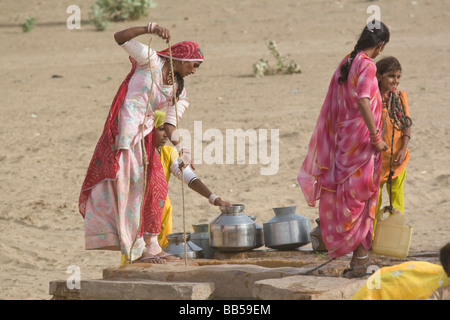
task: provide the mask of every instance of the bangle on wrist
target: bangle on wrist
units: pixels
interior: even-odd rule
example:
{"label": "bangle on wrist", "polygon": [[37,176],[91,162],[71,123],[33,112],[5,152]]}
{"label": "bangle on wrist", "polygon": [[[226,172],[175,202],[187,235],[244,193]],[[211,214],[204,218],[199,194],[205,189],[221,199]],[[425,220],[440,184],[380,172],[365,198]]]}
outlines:
{"label": "bangle on wrist", "polygon": [[402,138],[404,137],[408,137],[410,139],[412,138],[408,135],[404,134],[403,133]]}
{"label": "bangle on wrist", "polygon": [[147,33],[149,34],[153,34],[154,29],[157,25],[157,23],[153,22],[149,22],[147,26]]}
{"label": "bangle on wrist", "polygon": [[215,200],[218,198],[220,198],[219,196],[215,194],[211,194],[209,197],[209,200],[210,204],[214,205]]}
{"label": "bangle on wrist", "polygon": [[381,138],[380,140],[370,142],[374,145],[376,145],[382,142]]}
{"label": "bangle on wrist", "polygon": [[380,132],[379,133],[378,129],[376,134],[370,134],[370,142],[374,145],[375,145],[379,144],[382,140]]}
{"label": "bangle on wrist", "polygon": [[376,145],[380,143],[381,141],[382,143],[382,141],[381,137],[379,137],[375,139],[371,139],[370,142],[374,145]]}

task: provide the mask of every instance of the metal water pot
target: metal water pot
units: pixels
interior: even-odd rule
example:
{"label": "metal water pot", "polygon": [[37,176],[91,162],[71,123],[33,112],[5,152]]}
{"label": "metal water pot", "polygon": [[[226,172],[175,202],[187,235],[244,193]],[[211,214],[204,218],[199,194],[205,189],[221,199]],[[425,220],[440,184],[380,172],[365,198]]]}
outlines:
{"label": "metal water pot", "polygon": [[[255,249],[264,246],[264,240],[263,227],[255,223],[256,228],[255,241]],[[248,216],[254,221],[256,221],[256,216],[254,215],[250,215],[252,216]]]}
{"label": "metal water pot", "polygon": [[195,224],[193,225],[192,226],[194,231],[195,232],[191,234],[190,241],[202,248],[203,252],[203,258],[210,259],[212,259],[216,250],[209,245],[209,231],[208,233],[209,225],[207,224]]}
{"label": "metal water pot", "polygon": [[244,205],[240,204],[233,204],[230,206],[226,206],[220,207],[221,214],[214,218],[209,224],[209,242],[210,246],[218,251],[227,252],[238,252],[250,250],[255,247],[256,241],[255,242],[256,227],[255,223],[244,212]]}
{"label": "metal water pot", "polygon": [[275,208],[273,209],[275,213],[275,217],[263,223],[265,246],[273,249],[284,250],[292,250],[304,245],[310,243],[310,222],[308,218],[296,214],[296,206],[290,206],[292,207]]}
{"label": "metal water pot", "polygon": [[[182,258],[186,257],[185,256],[184,233],[173,233],[166,236],[169,243],[165,249],[165,252],[172,255]],[[202,248],[201,248],[190,241],[190,233],[186,233],[186,255],[188,259],[203,258],[203,253]]]}

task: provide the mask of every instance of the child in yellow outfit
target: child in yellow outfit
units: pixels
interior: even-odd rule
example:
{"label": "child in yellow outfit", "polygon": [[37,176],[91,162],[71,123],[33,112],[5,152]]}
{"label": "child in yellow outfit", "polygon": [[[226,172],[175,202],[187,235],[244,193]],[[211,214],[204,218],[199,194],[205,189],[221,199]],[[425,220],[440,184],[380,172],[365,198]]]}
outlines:
{"label": "child in yellow outfit", "polygon": [[[177,168],[177,160],[179,156],[176,148],[166,145],[168,139],[163,126],[165,118],[165,113],[161,111],[156,111],[154,115],[154,119],[156,131],[156,147],[159,154],[167,182],[169,182],[171,174],[175,175],[180,179],[181,172]],[[185,170],[184,177],[185,181],[189,188],[208,199],[210,203],[216,206],[227,206],[231,204],[224,201],[219,197],[212,193],[208,188],[188,167],[183,170]],[[161,229],[158,238],[159,245],[163,248],[168,244],[166,236],[172,232],[172,205],[171,207],[169,196],[167,196],[161,219],[162,220]]]}
{"label": "child in yellow outfit", "polygon": [[[405,116],[410,120],[409,115],[410,117],[406,93],[402,91],[397,92],[397,88],[400,82],[402,68],[398,60],[394,57],[388,57],[380,60],[376,63],[377,71],[377,77],[380,91],[383,101],[382,121],[384,129],[382,138],[388,146],[387,150],[382,152],[382,165],[379,194],[374,225],[374,231],[377,222],[382,202],[382,191],[384,184],[386,186],[392,206],[403,214],[404,210],[403,188],[406,172],[406,168],[409,158],[409,151],[407,147],[411,136],[411,122],[400,130],[395,129],[392,122],[393,117],[399,118],[403,115],[397,112],[388,116],[388,106],[392,111],[392,106],[389,106],[390,93],[393,92],[398,100],[400,109],[401,107]],[[387,184],[391,167],[391,148],[393,148],[392,167],[393,173],[391,187],[388,182]],[[392,195],[390,195],[390,189],[392,186]]]}
{"label": "child in yellow outfit", "polygon": [[[178,161],[179,155],[175,147],[165,145],[167,144],[168,138],[165,132],[164,127],[165,113],[159,110],[154,113],[154,120],[156,132],[156,148],[162,164],[166,180],[168,183],[170,178],[171,174],[176,176],[180,179],[181,172],[178,168]],[[194,191],[208,199],[211,204],[217,206],[228,206],[231,204],[225,201],[224,201],[218,196],[211,192],[208,188],[196,175],[189,167],[184,169],[184,182]],[[172,208],[169,197],[167,196],[161,218],[161,228],[158,237],[158,242],[160,247],[163,248],[168,245],[167,235],[172,233]],[[125,257],[122,253],[121,260],[121,265],[127,264]],[[153,258],[152,263],[165,263],[161,258],[159,262],[154,259]],[[177,258],[171,258],[172,262]]]}

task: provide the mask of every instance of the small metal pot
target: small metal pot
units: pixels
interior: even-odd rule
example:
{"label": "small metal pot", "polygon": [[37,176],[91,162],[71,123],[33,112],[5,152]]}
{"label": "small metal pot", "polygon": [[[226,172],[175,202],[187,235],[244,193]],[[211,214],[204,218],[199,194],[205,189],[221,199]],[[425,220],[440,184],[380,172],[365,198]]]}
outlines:
{"label": "small metal pot", "polygon": [[[167,235],[167,239],[169,243],[165,249],[166,253],[182,258],[186,257],[185,256],[184,233],[173,233]],[[203,256],[202,248],[199,247],[190,241],[190,233],[186,233],[186,255],[188,259],[202,258]]]}
{"label": "small metal pot", "polygon": [[193,225],[192,226],[194,231],[191,235],[190,239],[193,243],[202,248],[203,252],[203,258],[210,259],[212,259],[216,250],[209,245],[209,231],[208,233],[209,225],[207,224],[195,224]]}
{"label": "small metal pot", "polygon": [[229,206],[220,207],[221,214],[214,218],[209,224],[209,242],[210,246],[218,251],[227,252],[238,252],[250,250],[255,247],[256,241],[255,242],[256,227],[255,223],[243,212],[245,206],[241,204],[234,204]]}
{"label": "small metal pot", "polygon": [[320,226],[320,219],[316,217],[315,221],[317,225],[310,233],[311,242],[313,250],[319,252],[327,252],[327,249],[322,237]]}
{"label": "small metal pot", "polygon": [[309,219],[296,214],[296,206],[291,207],[277,208],[273,209],[275,213],[275,217],[269,220],[263,224],[265,246],[273,249],[284,250],[292,250],[310,243],[310,223]]}

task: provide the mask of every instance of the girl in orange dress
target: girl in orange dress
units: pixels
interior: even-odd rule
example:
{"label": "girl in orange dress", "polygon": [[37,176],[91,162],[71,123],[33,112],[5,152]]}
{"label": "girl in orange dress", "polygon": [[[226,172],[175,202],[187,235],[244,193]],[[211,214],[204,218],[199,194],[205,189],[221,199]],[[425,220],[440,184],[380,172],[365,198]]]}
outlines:
{"label": "girl in orange dress", "polygon": [[[382,189],[385,184],[393,208],[399,210],[403,215],[404,209],[403,186],[406,173],[406,167],[409,157],[408,143],[411,137],[411,124],[407,98],[404,91],[396,91],[398,87],[402,73],[402,67],[398,60],[394,57],[386,57],[376,63],[377,69],[377,76],[380,92],[383,100],[382,121],[384,128],[382,138],[389,148],[382,153],[382,165],[380,181],[380,186],[374,226],[374,231],[377,222],[382,202]],[[389,175],[392,168],[392,172],[391,183]],[[392,112],[387,112],[389,107]],[[394,111],[395,106],[398,110]],[[392,164],[391,161],[391,153],[392,155]]]}

